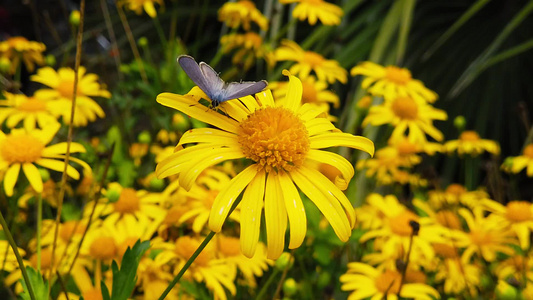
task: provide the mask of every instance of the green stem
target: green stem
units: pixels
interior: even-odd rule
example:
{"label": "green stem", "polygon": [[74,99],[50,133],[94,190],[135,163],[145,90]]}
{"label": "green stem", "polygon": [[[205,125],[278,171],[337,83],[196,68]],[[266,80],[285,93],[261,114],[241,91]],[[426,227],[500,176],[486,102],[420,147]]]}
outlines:
{"label": "green stem", "polygon": [[41,270],[41,245],[42,225],[42,193],[39,193],[39,195],[37,201],[37,253],[37,269],[39,273]]}
{"label": "green stem", "polygon": [[21,256],[18,250],[18,248],[8,227],[3,215],[1,211],[0,212],[0,223],[4,229],[4,233],[8,242],[11,246],[14,252],[17,259],[18,264],[21,271],[29,293],[31,299],[34,300],[36,299],[25,267]]}
{"label": "green stem", "polygon": [[474,189],[474,171],[475,173],[474,166],[475,168],[474,158],[470,156],[465,156],[465,185],[466,189],[470,191]]}
{"label": "green stem", "polygon": [[164,48],[166,48],[167,42],[167,40],[165,36],[161,25],[158,18],[156,17],[154,18],[150,18],[153,20],[154,24],[155,27],[158,34],[163,47]]}
{"label": "green stem", "polygon": [[271,285],[277,276],[280,271],[276,268],[274,268],[274,270],[271,274],[267,281],[263,286],[257,295],[256,299],[259,300],[263,299],[269,286]]}
{"label": "green stem", "polygon": [[163,293],[159,298],[159,300],[161,300],[165,299],[168,294],[172,289],[179,281],[184,274],[197,257],[203,250],[215,235],[216,233],[212,231],[205,237],[205,239],[204,240],[189,259],[187,261],[180,271],[172,281]]}

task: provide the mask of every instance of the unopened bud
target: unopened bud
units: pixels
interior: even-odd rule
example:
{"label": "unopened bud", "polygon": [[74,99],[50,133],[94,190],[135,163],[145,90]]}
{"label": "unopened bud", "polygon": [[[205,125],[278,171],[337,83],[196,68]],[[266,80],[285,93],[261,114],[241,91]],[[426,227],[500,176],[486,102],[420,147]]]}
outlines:
{"label": "unopened bud", "polygon": [[49,180],[50,178],[50,174],[48,170],[41,168],[38,169],[43,182],[45,182]]}
{"label": "unopened bud", "polygon": [[106,194],[107,200],[108,198],[109,203],[114,203],[118,201],[121,193],[119,191],[112,189],[114,190],[108,190]]}
{"label": "unopened bud", "polygon": [[5,73],[9,72],[11,65],[11,64],[10,60],[6,57],[0,57],[0,71],[1,73]]}
{"label": "unopened bud", "polygon": [[138,142],[141,143],[146,144],[150,144],[151,142],[151,136],[149,132],[150,131],[144,130],[138,136]]}
{"label": "unopened bud", "polygon": [[420,224],[417,221],[411,220],[409,222],[410,227],[411,225],[413,236],[417,236],[419,232],[420,228]]}
{"label": "unopened bud", "polygon": [[56,57],[53,55],[50,54],[45,57],[45,63],[46,65],[51,67],[55,66],[56,62]]}
{"label": "unopened bud", "polygon": [[283,284],[283,291],[285,296],[292,296],[296,294],[298,290],[298,285],[294,279],[292,278],[287,278]]}
{"label": "unopened bud", "polygon": [[456,117],[453,122],[454,126],[460,131],[463,131],[466,125],[466,120],[464,116],[460,115]]}
{"label": "unopened bud", "polygon": [[148,41],[146,37],[142,37],[138,39],[138,45],[141,47],[146,47],[148,45]]}
{"label": "unopened bud", "polygon": [[79,26],[80,22],[81,14],[80,16],[80,11],[76,10],[72,11],[69,18],[69,22],[71,25],[76,27]]}
{"label": "unopened bud", "polygon": [[283,252],[280,257],[276,260],[275,265],[275,266],[278,270],[283,271],[286,269],[290,269],[292,267],[294,260],[294,259],[290,253],[286,252]]}

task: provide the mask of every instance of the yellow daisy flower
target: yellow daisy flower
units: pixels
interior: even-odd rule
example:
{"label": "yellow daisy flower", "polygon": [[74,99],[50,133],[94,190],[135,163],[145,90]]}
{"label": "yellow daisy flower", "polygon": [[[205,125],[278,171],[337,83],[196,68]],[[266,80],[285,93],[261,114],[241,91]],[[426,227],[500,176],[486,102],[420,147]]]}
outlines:
{"label": "yellow daisy flower", "polygon": [[302,79],[304,79],[308,77],[311,71],[314,71],[320,81],[326,81],[331,84],[338,80],[342,83],[347,83],[347,71],[339,65],[338,61],[332,60],[328,60],[318,53],[310,51],[304,51],[296,42],[289,40],[283,40],[280,47],[274,51],[274,55],[277,61],[293,61],[297,63],[289,69],[290,73],[294,74]]}
{"label": "yellow daisy flower", "polygon": [[156,3],[161,6],[164,6],[164,1],[162,0],[122,0],[117,3],[120,5],[126,6],[129,10],[133,11],[138,15],[142,14],[143,9],[151,18],[155,18],[157,16],[157,12],[155,8],[154,3]]}
{"label": "yellow daisy flower", "polygon": [[363,263],[357,262],[348,263],[348,272],[340,276],[340,280],[342,283],[341,290],[346,291],[354,291],[349,295],[348,299],[353,300],[365,299],[371,297],[371,299],[382,299],[397,300],[398,296],[409,299],[430,300],[440,297],[439,293],[433,288],[423,283],[409,283],[404,281],[400,291],[401,274],[395,270],[387,269],[381,271]]}
{"label": "yellow daisy flower", "polygon": [[[38,82],[52,88],[50,89],[41,89],[35,92],[35,97],[42,99],[50,99],[49,107],[53,114],[58,117],[61,116],[66,123],[70,123],[70,118],[72,106],[74,75],[75,76],[74,70],[67,68],[60,68],[57,72],[49,67],[38,69],[37,73],[29,78],[33,81]],[[102,108],[90,97],[99,97],[110,98],[111,94],[106,90],[97,82],[98,76],[91,73],[86,73],[85,67],[79,67],[75,118],[73,122],[74,126],[86,126],[88,122],[96,121],[96,117],[104,118],[105,114]]]}
{"label": "yellow daisy flower", "polygon": [[478,133],[474,131],[463,131],[457,140],[453,140],[447,141],[444,145],[445,149],[450,153],[456,151],[460,155],[467,154],[471,156],[478,156],[486,151],[498,156],[500,152],[500,148],[496,141],[481,139]]}
{"label": "yellow daisy flower", "polygon": [[318,19],[325,25],[330,26],[335,25],[339,25],[343,14],[343,10],[336,5],[326,2],[322,0],[280,0],[280,3],[284,4],[293,3],[298,3],[293,11],[293,17],[298,19],[301,21],[307,19],[310,25],[315,25]]}
{"label": "yellow daisy flower", "polygon": [[503,260],[498,262],[494,269],[494,274],[500,279],[506,280],[513,279],[523,284],[523,279],[532,282],[533,280],[533,259],[530,257],[519,255],[515,255]]}
{"label": "yellow daisy flower", "polygon": [[[254,163],[241,171],[215,199],[209,220],[209,228],[215,232],[219,232],[235,200],[245,189],[241,204],[241,220],[241,248],[246,257],[253,257],[259,236],[261,215],[264,206],[269,259],[277,258],[283,251],[288,216],[290,227],[290,239],[289,248],[294,249],[302,244],[306,231],[306,216],[297,187],[313,201],[332,225],[338,237],[344,242],[348,240],[355,222],[354,208],[342,191],[324,175],[315,169],[307,166],[307,162],[323,162],[338,168],[341,173],[336,179],[339,185],[344,186],[355,175],[352,165],[340,155],[318,149],[340,146],[346,146],[374,154],[374,144],[366,138],[340,132],[327,119],[315,117],[321,113],[308,104],[301,105],[302,85],[298,78],[286,73],[289,77],[289,88],[283,106],[275,106],[270,89],[257,94],[257,101],[252,97],[244,97],[237,101],[226,101],[221,104],[221,109],[227,116],[200,105],[192,97],[165,93],[161,94],[156,98],[159,103],[173,108],[221,129],[201,128],[186,131],[178,144],[178,151],[157,165],[156,172],[160,178],[179,173],[179,184],[189,191],[202,171],[208,167],[227,160],[247,158]],[[180,150],[181,146],[191,143],[197,144]]]}
{"label": "yellow daisy flower", "polygon": [[512,233],[507,227],[503,227],[499,220],[491,216],[485,217],[482,209],[475,209],[472,211],[462,208],[458,212],[466,222],[469,232],[455,231],[451,233],[457,247],[466,248],[463,253],[461,258],[463,263],[469,263],[473,255],[477,253],[488,262],[493,262],[496,258],[496,253],[500,252],[511,256],[515,252],[508,244],[516,244]]}
{"label": "yellow daisy flower", "polygon": [[[47,147],[46,145],[51,142],[60,127],[58,123],[42,129],[35,129],[30,131],[23,129],[13,129],[7,136],[4,132],[0,132],[0,170],[5,171],[4,180],[4,188],[7,196],[12,196],[15,184],[17,183],[19,172],[21,168],[33,189],[37,192],[43,192],[43,183],[40,172],[35,165],[60,172],[63,172],[65,155],[67,144],[66,142],[55,144]],[[70,153],[74,153],[85,152],[85,148],[80,144],[71,142]],[[79,179],[80,175],[78,171],[73,167],[69,165],[67,168],[67,175],[75,179]],[[90,170],[88,165],[82,161],[70,156],[70,161],[75,162]]]}
{"label": "yellow daisy flower", "polygon": [[411,73],[408,69],[391,66],[384,67],[373,62],[365,61],[352,68],[350,72],[352,76],[361,75],[366,76],[362,83],[362,88],[366,90],[374,96],[381,96],[386,98],[409,97],[418,101],[422,100],[426,102],[432,103],[436,101],[438,97],[436,93],[426,88],[421,81],[413,79]]}
{"label": "yellow daisy flower", "polygon": [[218,14],[218,20],[226,23],[226,25],[232,28],[238,28],[242,24],[244,30],[249,31],[251,28],[251,22],[255,22],[260,28],[262,30],[266,31],[268,28],[268,20],[255,6],[254,2],[247,0],[241,0],[236,2],[227,2],[219,9]]}
{"label": "yellow daisy flower", "polygon": [[487,199],[483,199],[481,203],[488,211],[492,212],[493,217],[499,219],[502,226],[510,226],[512,230],[518,238],[521,248],[525,250],[530,248],[530,234],[533,230],[533,206],[530,202],[524,201],[511,201],[505,206],[493,200]]}
{"label": "yellow daisy flower", "polygon": [[25,129],[30,130],[35,130],[37,123],[41,129],[50,124],[57,123],[57,118],[53,116],[48,106],[48,101],[44,99],[40,99],[33,97],[28,97],[23,94],[13,94],[4,91],[5,100],[0,100],[0,123],[3,123],[5,119],[7,127],[14,128],[22,121]]}
{"label": "yellow daisy flower", "polygon": [[40,65],[44,65],[44,58],[42,54],[46,49],[46,46],[42,43],[30,41],[23,37],[18,36],[16,37],[12,37],[4,41],[0,42],[0,57],[8,58],[11,62],[10,74],[14,74],[18,68],[21,60],[23,61],[29,72],[34,72],[35,64]]}
{"label": "yellow daisy flower", "polygon": [[243,34],[232,33],[222,36],[220,41],[221,43],[221,49],[223,53],[228,53],[234,49],[239,49],[234,55],[232,59],[232,63],[238,66],[242,65],[244,70],[250,69],[255,63],[258,58],[264,59],[268,67],[273,67],[275,64],[275,58],[272,51],[269,46],[265,44],[261,36],[254,32],[247,32]]}
{"label": "yellow daisy flower", "polygon": [[454,183],[449,185],[445,190],[433,190],[428,192],[430,206],[438,210],[442,209],[451,208],[455,208],[458,206],[462,205],[472,209],[480,205],[482,199],[488,198],[489,196],[486,191],[480,189],[472,191],[468,191],[463,185]]}
{"label": "yellow daisy flower", "polygon": [[523,150],[523,152],[521,156],[512,157],[510,166],[508,170],[513,173],[519,173],[521,170],[526,169],[527,171],[527,176],[529,177],[533,177],[533,144],[528,144]]}
{"label": "yellow daisy flower", "polygon": [[386,98],[382,104],[371,107],[368,114],[363,121],[362,125],[365,126],[369,124],[374,126],[378,126],[386,124],[390,124],[395,127],[390,139],[395,140],[401,138],[407,130],[409,131],[407,135],[408,139],[414,143],[427,143],[426,134],[438,141],[443,141],[443,134],[436,128],[432,124],[433,120],[446,120],[447,116],[446,112],[435,108],[425,102],[418,101],[410,97],[404,97],[400,96],[395,98]]}

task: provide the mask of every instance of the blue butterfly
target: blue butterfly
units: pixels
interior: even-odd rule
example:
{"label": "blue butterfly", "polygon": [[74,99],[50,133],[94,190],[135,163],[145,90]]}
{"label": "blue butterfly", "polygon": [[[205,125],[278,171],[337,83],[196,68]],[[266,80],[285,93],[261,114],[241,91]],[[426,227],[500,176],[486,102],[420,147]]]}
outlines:
{"label": "blue butterfly", "polygon": [[196,85],[212,100],[211,107],[215,108],[226,101],[254,94],[263,90],[268,85],[267,81],[263,80],[256,82],[236,82],[226,83],[221,79],[216,71],[210,66],[204,62],[197,63],[192,56],[182,55],[177,58],[178,62],[185,72]]}

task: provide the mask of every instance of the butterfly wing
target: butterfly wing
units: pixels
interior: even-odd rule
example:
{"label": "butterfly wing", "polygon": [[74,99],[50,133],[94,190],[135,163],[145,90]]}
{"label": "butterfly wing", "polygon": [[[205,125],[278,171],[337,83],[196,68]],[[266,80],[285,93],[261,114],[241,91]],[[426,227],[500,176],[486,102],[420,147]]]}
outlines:
{"label": "butterfly wing", "polygon": [[242,97],[255,94],[263,90],[268,84],[266,80],[262,80],[257,82],[239,82],[241,83],[235,82],[230,83],[226,86],[225,91],[224,99],[219,102],[221,102]]}
{"label": "butterfly wing", "polygon": [[213,90],[208,79],[206,77],[202,71],[200,67],[193,57],[186,55],[182,55],[178,57],[178,62],[182,68],[192,81],[203,91],[210,97],[213,92]]}

